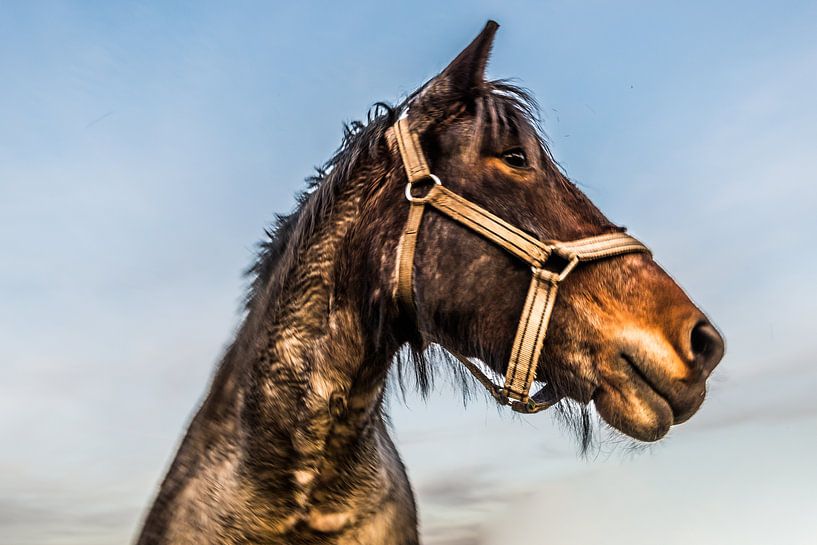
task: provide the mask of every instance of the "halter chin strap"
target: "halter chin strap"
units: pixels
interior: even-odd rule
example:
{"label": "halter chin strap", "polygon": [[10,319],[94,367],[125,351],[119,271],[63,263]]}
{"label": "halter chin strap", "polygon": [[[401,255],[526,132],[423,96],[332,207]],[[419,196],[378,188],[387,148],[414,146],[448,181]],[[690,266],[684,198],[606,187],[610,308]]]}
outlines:
{"label": "halter chin strap", "polygon": [[[396,298],[408,308],[414,309],[413,272],[415,249],[424,211],[429,206],[499,246],[531,266],[532,277],[516,333],[503,385],[499,387],[475,364],[463,355],[448,349],[501,404],[510,405],[513,410],[524,413],[536,413],[549,407],[560,400],[550,383],[534,394],[530,394],[559,285],[579,263],[603,259],[630,253],[649,252],[648,248],[634,238],[622,232],[611,233],[565,242],[544,243],[445,187],[437,176],[431,173],[421,147],[418,135],[410,129],[408,118],[403,116],[390,130],[389,137],[397,144],[408,179],[405,194],[410,205],[407,221],[397,250],[396,281]],[[558,256],[558,263],[565,263],[559,272],[545,267],[552,256]]]}

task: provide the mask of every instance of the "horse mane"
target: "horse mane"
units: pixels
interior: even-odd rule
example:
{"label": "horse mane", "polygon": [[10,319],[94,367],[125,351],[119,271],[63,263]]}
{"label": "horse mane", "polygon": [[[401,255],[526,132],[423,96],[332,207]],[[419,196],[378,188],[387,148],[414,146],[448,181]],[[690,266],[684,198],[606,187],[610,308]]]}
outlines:
{"label": "horse mane", "polygon": [[[257,259],[244,273],[250,280],[244,303],[245,311],[251,312],[260,302],[273,300],[286,284],[287,275],[297,263],[300,248],[308,241],[322,220],[332,209],[361,161],[389,160],[390,153],[386,144],[386,132],[428,86],[429,81],[397,105],[377,101],[369,110],[365,121],[354,121],[344,124],[342,143],[326,163],[315,168],[315,173],[305,179],[306,187],[297,194],[293,211],[288,214],[277,214],[271,227],[265,229],[266,238],[257,244]],[[545,134],[541,129],[538,104],[527,90],[506,80],[486,81],[473,98],[476,123],[473,146],[499,141],[511,131],[527,146],[539,150],[543,158],[542,164],[547,173],[576,193],[581,194],[562,172],[550,151]],[[446,368],[450,383],[461,388],[463,403],[467,403],[474,392],[482,392],[473,379],[453,357],[441,347],[434,345],[424,350],[410,344],[407,349],[399,350],[395,357],[394,381],[405,399],[408,369],[415,389],[426,399],[432,389],[439,369]],[[587,408],[572,402],[558,403],[556,412],[565,426],[574,432],[580,442],[582,452],[586,452],[593,442],[592,421]]]}
{"label": "horse mane", "polygon": [[[366,122],[354,121],[344,124],[342,143],[329,160],[316,168],[314,174],[305,179],[306,187],[296,195],[294,210],[288,214],[277,214],[272,226],[265,229],[266,238],[259,243],[256,260],[245,272],[245,276],[251,279],[245,300],[245,306],[248,311],[254,302],[270,283],[276,270],[290,268],[291,263],[286,262],[286,248],[308,239],[327,212],[333,208],[337,198],[358,162],[366,157],[377,158],[380,152],[377,148],[385,140],[385,132],[397,119],[404,105],[394,107],[384,102],[377,102],[368,112]],[[306,229],[298,233],[296,228],[303,219]]]}

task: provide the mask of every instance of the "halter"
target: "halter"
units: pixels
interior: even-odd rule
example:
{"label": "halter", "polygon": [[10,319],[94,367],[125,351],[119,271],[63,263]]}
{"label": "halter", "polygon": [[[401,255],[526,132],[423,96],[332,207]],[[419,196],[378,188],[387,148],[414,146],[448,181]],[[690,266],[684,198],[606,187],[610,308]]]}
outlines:
{"label": "halter", "polygon": [[[395,298],[408,308],[414,310],[413,273],[415,249],[423,215],[427,205],[494,243],[531,266],[531,281],[518,325],[503,385],[499,387],[475,364],[463,355],[448,349],[474,376],[500,404],[510,406],[514,411],[531,414],[552,407],[560,398],[550,383],[530,396],[536,370],[554,305],[559,285],[579,263],[604,259],[630,253],[650,252],[647,247],[634,238],[622,232],[606,234],[565,242],[544,243],[445,187],[437,176],[431,173],[421,147],[417,133],[412,131],[407,117],[403,117],[390,129],[389,138],[396,141],[408,179],[404,194],[410,204],[407,221],[397,249]],[[566,263],[560,272],[555,272],[544,268],[551,256],[558,256]],[[415,196],[414,188],[430,184],[423,196]]]}

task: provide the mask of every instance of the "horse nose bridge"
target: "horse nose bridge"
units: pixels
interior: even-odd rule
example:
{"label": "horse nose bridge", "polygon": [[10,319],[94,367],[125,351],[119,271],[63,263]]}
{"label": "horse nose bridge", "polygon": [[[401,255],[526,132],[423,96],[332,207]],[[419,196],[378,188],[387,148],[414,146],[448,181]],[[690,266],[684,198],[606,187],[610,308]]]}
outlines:
{"label": "horse nose bridge", "polygon": [[[629,331],[641,331],[636,337],[642,341],[646,338],[661,338],[662,352],[680,366],[674,369],[685,374],[701,372],[709,374],[721,359],[724,351],[722,338],[703,312],[688,296],[672,277],[659,265],[647,255],[623,256],[624,261],[619,263],[609,262],[601,277],[606,279],[610,297],[605,297],[608,308],[614,306],[617,310],[616,315]],[[647,343],[655,349],[655,343]]]}
{"label": "horse nose bridge", "polygon": [[704,313],[687,295],[673,279],[665,274],[665,282],[658,286],[660,303],[655,309],[667,337],[675,347],[680,357],[689,367],[691,371],[708,376],[722,358],[725,350],[723,338]]}
{"label": "horse nose bridge", "polygon": [[684,362],[690,372],[707,377],[722,359],[725,349],[723,338],[701,309],[692,301],[678,284],[660,268],[656,266],[660,274],[652,288],[651,298],[654,304],[644,306],[647,312],[653,315],[647,317],[662,333],[675,350],[680,360]]}

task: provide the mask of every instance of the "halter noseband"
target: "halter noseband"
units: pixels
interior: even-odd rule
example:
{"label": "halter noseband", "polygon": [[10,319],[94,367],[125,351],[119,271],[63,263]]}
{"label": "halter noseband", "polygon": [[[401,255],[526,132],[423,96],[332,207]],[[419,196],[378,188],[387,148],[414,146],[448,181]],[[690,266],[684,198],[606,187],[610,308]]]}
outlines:
{"label": "halter noseband", "polygon": [[[429,205],[448,217],[496,244],[531,266],[532,277],[516,333],[503,387],[498,386],[476,365],[463,355],[448,349],[475,377],[500,404],[508,405],[517,412],[535,413],[548,408],[560,400],[550,383],[534,394],[530,394],[559,285],[580,262],[599,260],[630,253],[650,252],[647,247],[634,238],[622,232],[606,234],[565,242],[544,243],[445,187],[437,176],[431,173],[421,147],[418,135],[410,129],[408,117],[404,115],[390,130],[389,137],[396,141],[408,179],[405,193],[410,205],[407,221],[397,249],[396,280],[396,298],[408,308],[414,309],[413,284],[413,269],[416,244],[424,210]],[[559,273],[545,269],[545,263],[555,254],[567,263]],[[423,196],[415,196],[412,190],[418,182],[432,183]]]}

